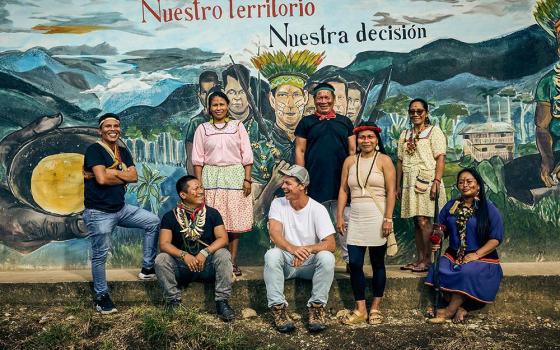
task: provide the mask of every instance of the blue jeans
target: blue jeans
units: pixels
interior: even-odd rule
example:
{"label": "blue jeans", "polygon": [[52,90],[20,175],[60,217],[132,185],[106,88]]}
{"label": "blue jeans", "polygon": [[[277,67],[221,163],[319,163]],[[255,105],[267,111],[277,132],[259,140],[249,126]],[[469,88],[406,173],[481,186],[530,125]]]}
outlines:
{"label": "blue jeans", "polygon": [[[347,243],[346,242],[347,238],[346,234],[342,235],[336,232],[335,237],[337,238],[343,260],[348,264],[349,262]],[[334,226],[336,227],[336,223],[337,207],[338,203],[337,200],[328,200],[320,204],[322,204],[326,208],[332,221]],[[345,223],[346,231],[347,232],[350,215],[350,206],[346,205],[343,212],[344,219]]]}
{"label": "blue jeans", "polygon": [[287,279],[298,278],[312,280],[312,294],[306,305],[317,304],[326,305],[332,282],[334,278],[335,258],[331,252],[327,251],[322,251],[309,257],[301,267],[293,267],[292,263],[294,256],[286,251],[276,248],[272,248],[265,253],[264,280],[266,284],[268,307],[276,305],[287,304],[284,294],[284,281]]}
{"label": "blue jeans", "polygon": [[94,290],[97,297],[102,295],[108,293],[108,288],[106,278],[105,264],[111,244],[111,234],[116,226],[128,228],[140,228],[146,231],[143,242],[143,258],[142,267],[148,269],[153,268],[157,249],[157,245],[159,233],[159,220],[158,216],[148,211],[135,206],[126,204],[119,212],[109,213],[93,209],[86,208],[83,213],[83,218],[88,230],[92,249],[92,271]]}

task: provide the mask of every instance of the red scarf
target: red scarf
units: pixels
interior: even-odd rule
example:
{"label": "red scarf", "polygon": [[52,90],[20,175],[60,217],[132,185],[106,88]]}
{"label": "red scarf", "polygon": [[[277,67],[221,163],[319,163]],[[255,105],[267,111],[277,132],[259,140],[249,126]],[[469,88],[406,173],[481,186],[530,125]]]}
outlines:
{"label": "red scarf", "polygon": [[327,120],[336,118],[336,114],[334,110],[331,109],[327,114],[320,114],[320,113],[316,111],[315,114],[319,119],[320,120]]}

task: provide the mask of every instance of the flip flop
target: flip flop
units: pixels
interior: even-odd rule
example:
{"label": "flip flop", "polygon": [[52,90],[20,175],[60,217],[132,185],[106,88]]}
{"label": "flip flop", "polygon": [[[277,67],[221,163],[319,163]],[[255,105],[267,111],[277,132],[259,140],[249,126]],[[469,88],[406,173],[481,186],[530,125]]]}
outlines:
{"label": "flip flop", "polygon": [[414,263],[409,263],[405,265],[400,267],[400,270],[413,270],[417,265]]}
{"label": "flip flop", "polygon": [[425,265],[420,264],[411,269],[412,272],[419,273],[423,273],[428,271],[430,266],[427,266]]}

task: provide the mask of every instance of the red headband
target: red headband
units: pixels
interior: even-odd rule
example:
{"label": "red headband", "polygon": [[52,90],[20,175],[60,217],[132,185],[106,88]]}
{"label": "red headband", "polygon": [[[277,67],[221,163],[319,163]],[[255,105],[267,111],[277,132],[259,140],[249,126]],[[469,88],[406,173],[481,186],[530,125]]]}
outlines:
{"label": "red headband", "polygon": [[359,126],[353,129],[353,133],[356,134],[357,134],[363,131],[370,130],[376,132],[381,133],[382,129],[376,126],[372,126],[364,125],[363,126]]}

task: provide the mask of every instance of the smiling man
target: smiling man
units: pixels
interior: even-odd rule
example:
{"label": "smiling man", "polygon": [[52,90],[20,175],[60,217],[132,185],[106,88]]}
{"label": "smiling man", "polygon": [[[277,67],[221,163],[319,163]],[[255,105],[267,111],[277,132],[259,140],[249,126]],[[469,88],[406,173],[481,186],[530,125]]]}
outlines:
{"label": "smiling man", "polygon": [[[316,112],[303,118],[298,125],[295,132],[296,137],[295,160],[296,164],[306,167],[309,171],[311,181],[309,186],[308,195],[322,204],[328,209],[333,221],[336,216],[337,202],[343,163],[347,156],[355,154],[356,142],[353,132],[353,125],[349,118],[335,112],[334,108],[335,102],[335,89],[330,83],[320,83],[313,90]],[[348,256],[344,236],[340,236],[343,260],[348,264]],[[350,210],[345,210],[347,216]]]}
{"label": "smiling man", "polygon": [[225,321],[230,321],[234,319],[235,315],[228,303],[232,290],[232,262],[230,253],[227,249],[228,243],[228,238],[221,214],[215,209],[204,204],[204,189],[200,181],[196,177],[188,175],[179,179],[176,184],[176,189],[181,201],[176,207],[164,215],[162,219],[159,245],[161,253],[157,255],[155,267],[159,282],[163,289],[165,299],[169,306],[174,309],[181,305],[181,293],[178,285],[185,285],[192,281],[208,282],[215,281],[215,299],[218,316]]}
{"label": "smiling man", "polygon": [[287,311],[287,303],[283,292],[285,279],[299,278],[313,281],[312,294],[307,304],[309,311],[309,331],[318,332],[326,329],[325,322],[325,305],[327,304],[329,292],[334,276],[335,259],[333,254],[336,245],[334,236],[335,230],[330,220],[328,212],[322,205],[311,198],[305,193],[309,184],[309,175],[306,169],[297,165],[292,165],[289,169],[279,171],[283,176],[282,189],[286,197],[277,198],[273,201],[269,212],[269,237],[276,247],[268,250],[265,256],[264,278],[266,286],[268,305],[272,312],[277,330],[283,333],[293,331],[295,327]]}
{"label": "smiling man", "polygon": [[145,230],[143,246],[143,254],[142,269],[138,276],[142,280],[155,280],[154,261],[156,255],[159,225],[159,218],[154,214],[146,210],[125,203],[124,197],[127,184],[137,182],[138,177],[131,155],[127,149],[118,145],[119,137],[121,133],[119,117],[114,114],[108,113],[101,116],[98,121],[101,140],[88,147],[85,154],[84,163],[84,207],[83,218],[88,230],[92,248],[91,263],[95,298],[94,303],[95,309],[103,314],[109,314],[117,311],[109,295],[109,291],[106,280],[105,264],[110,247],[111,235],[116,226],[131,228],[139,228]]}

